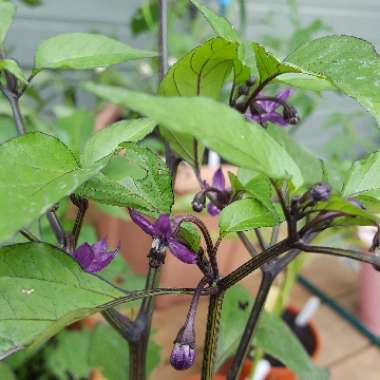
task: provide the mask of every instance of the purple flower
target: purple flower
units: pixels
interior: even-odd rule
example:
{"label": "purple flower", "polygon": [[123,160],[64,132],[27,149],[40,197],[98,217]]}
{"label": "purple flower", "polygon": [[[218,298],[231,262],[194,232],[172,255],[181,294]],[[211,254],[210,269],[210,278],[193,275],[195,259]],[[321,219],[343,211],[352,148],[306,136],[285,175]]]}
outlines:
{"label": "purple flower", "polygon": [[312,198],[315,202],[327,200],[330,197],[332,189],[331,188],[327,183],[321,182],[319,183],[315,183],[310,190],[310,194]]}
{"label": "purple flower", "polygon": [[106,239],[102,239],[97,242],[91,245],[87,243],[80,245],[72,254],[73,258],[77,261],[84,271],[91,273],[95,273],[102,270],[111,262],[118,252],[120,248],[119,247],[113,251],[107,251],[108,248]]}
{"label": "purple flower", "polygon": [[[160,256],[163,257],[165,251],[167,246],[173,255],[183,262],[189,264],[194,264],[197,260],[197,254],[192,251],[175,236],[175,228],[173,228],[169,215],[165,214],[161,214],[157,220],[153,223],[134,210],[132,209],[128,209],[131,218],[142,230],[153,238],[152,250]],[[153,256],[151,252],[150,257]]]}
{"label": "purple flower", "polygon": [[221,167],[215,171],[212,181],[212,185],[210,186],[206,183],[206,189],[208,193],[215,193],[215,202],[210,201],[208,205],[208,212],[211,216],[215,216],[219,214],[221,209],[223,208],[222,204],[223,205],[227,204],[230,198],[230,190],[226,188],[225,178]]}
{"label": "purple flower", "polygon": [[185,370],[189,368],[193,365],[195,358],[195,349],[188,344],[175,343],[170,357],[170,362],[173,367],[177,370]]}
{"label": "purple flower", "polygon": [[[286,104],[287,99],[292,95],[292,89],[287,89],[281,92],[274,98],[264,97],[260,101],[260,94],[254,99],[245,115],[247,120],[256,122],[264,126],[269,122],[285,127],[289,124],[295,124],[299,121],[297,113],[294,108]],[[284,107],[283,113],[276,112],[280,107]]]}

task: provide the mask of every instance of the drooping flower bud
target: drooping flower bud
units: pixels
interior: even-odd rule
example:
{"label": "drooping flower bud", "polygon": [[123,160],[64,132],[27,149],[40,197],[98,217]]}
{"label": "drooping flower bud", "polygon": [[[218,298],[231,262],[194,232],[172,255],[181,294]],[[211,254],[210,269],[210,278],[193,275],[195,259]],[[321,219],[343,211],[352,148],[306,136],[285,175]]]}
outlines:
{"label": "drooping flower bud", "polygon": [[175,343],[171,354],[170,361],[171,365],[177,370],[185,370],[189,368],[193,365],[195,358],[195,349],[188,344]]}
{"label": "drooping flower bud", "polygon": [[200,212],[204,209],[206,202],[206,195],[205,191],[200,191],[195,195],[193,200],[192,203],[192,207],[195,212]]}
{"label": "drooping flower bud", "polygon": [[286,122],[291,125],[295,125],[299,123],[300,119],[300,118],[296,109],[292,106],[287,105],[289,106],[285,107],[284,108],[283,113],[283,117]]}
{"label": "drooping flower bud", "polygon": [[256,82],[256,78],[257,77],[253,76],[251,77],[246,81],[246,85],[249,87],[252,87]]}
{"label": "drooping flower bud", "polygon": [[241,85],[239,88],[239,95],[243,95],[245,96],[249,94],[249,87],[246,85]]}
{"label": "drooping flower bud", "polygon": [[331,187],[327,183],[321,182],[319,183],[315,183],[310,190],[310,195],[313,201],[317,202],[326,200],[330,197],[331,193]]}

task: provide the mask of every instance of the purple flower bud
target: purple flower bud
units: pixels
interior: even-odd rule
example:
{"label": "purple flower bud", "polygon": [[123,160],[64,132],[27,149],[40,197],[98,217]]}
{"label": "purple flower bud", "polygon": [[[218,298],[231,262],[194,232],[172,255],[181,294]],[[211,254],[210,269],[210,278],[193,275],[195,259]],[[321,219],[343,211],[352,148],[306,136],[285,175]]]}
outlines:
{"label": "purple flower bud", "polygon": [[118,252],[120,248],[119,247],[113,251],[107,251],[108,248],[106,239],[102,239],[92,245],[85,243],[81,245],[73,252],[72,256],[86,272],[93,273],[98,272],[102,270],[111,262]]}
{"label": "purple flower bud", "polygon": [[249,87],[246,85],[241,85],[239,88],[239,95],[243,95],[245,96],[249,94]]}
{"label": "purple flower bud", "polygon": [[331,187],[327,184],[323,182],[321,182],[312,186],[310,190],[310,195],[311,197],[315,202],[327,200],[330,197],[331,193]]}
{"label": "purple flower bud", "polygon": [[286,122],[291,125],[295,125],[299,123],[300,119],[298,113],[294,107],[290,106],[286,107],[285,106],[283,113],[283,117]]}
{"label": "purple flower bud", "polygon": [[246,85],[249,87],[252,87],[256,82],[256,78],[257,77],[253,76],[251,77],[246,81]]}
{"label": "purple flower bud", "polygon": [[200,212],[204,209],[206,201],[206,195],[204,191],[200,191],[202,192],[198,192],[194,197],[194,198],[192,202],[192,207],[195,212]]}
{"label": "purple flower bud", "polygon": [[173,367],[177,370],[185,370],[189,368],[193,365],[195,358],[195,349],[188,344],[175,343],[170,357],[170,362]]}

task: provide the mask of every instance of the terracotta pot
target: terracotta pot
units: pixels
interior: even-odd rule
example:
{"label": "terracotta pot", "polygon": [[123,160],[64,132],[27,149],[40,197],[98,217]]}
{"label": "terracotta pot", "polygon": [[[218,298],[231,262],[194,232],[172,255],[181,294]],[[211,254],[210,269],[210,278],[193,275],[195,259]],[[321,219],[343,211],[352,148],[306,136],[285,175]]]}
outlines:
{"label": "terracotta pot", "polygon": [[[226,379],[224,375],[218,375],[218,374],[213,377],[213,380],[224,380]],[[191,377],[190,377],[185,380],[201,380],[201,376],[200,375],[196,375]]]}
{"label": "terracotta pot", "polygon": [[[296,380],[297,376],[289,369],[285,367],[272,367],[269,374],[266,376],[265,380]],[[314,325],[311,321],[307,326],[313,342],[313,352],[311,356],[313,360],[316,360],[319,355],[320,351],[320,338]],[[252,362],[248,359],[244,362],[242,371],[239,380],[245,380],[250,373],[252,368]],[[220,373],[224,376],[223,378],[224,380],[231,364],[231,359],[221,368]],[[289,312],[293,315],[297,315],[300,311],[296,308],[292,307],[288,307],[287,310]]]}

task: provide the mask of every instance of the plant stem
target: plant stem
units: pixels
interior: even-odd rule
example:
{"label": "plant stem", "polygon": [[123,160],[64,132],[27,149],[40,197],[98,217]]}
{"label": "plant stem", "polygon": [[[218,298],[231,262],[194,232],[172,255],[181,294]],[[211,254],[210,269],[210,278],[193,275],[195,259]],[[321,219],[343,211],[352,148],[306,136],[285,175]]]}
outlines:
{"label": "plant stem", "polygon": [[59,244],[66,248],[67,239],[66,238],[66,234],[56,214],[56,212],[57,206],[55,206],[49,211],[48,211],[46,215],[50,225]]}
{"label": "plant stem", "polygon": [[224,296],[224,292],[222,291],[210,297],[208,312],[208,317],[206,330],[206,334],[204,346],[204,352],[202,368],[202,375],[201,380],[211,380],[213,376],[214,370],[215,358],[216,352],[219,333],[221,313],[222,309]]}
{"label": "plant stem", "polygon": [[159,34],[158,41],[160,57],[160,80],[162,80],[166,73],[168,68],[168,11],[167,0],[159,0],[159,17],[160,21],[159,26]]}
{"label": "plant stem", "polygon": [[26,132],[24,124],[19,105],[19,99],[18,95],[14,94],[11,92],[7,90],[3,89],[3,93],[7,98],[11,108],[16,129],[18,135],[24,135]]}
{"label": "plant stem", "polygon": [[258,252],[247,236],[244,232],[238,232],[238,235],[241,241],[245,247],[247,251],[248,251],[252,258],[258,255],[259,254]]}
{"label": "plant stem", "polygon": [[261,313],[263,309],[271,287],[273,283],[274,278],[271,271],[264,271],[258,292],[243,334],[238,347],[231,366],[227,376],[227,380],[234,380],[239,378],[243,363],[249,352],[250,347],[252,339],[256,329]]}

